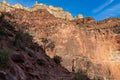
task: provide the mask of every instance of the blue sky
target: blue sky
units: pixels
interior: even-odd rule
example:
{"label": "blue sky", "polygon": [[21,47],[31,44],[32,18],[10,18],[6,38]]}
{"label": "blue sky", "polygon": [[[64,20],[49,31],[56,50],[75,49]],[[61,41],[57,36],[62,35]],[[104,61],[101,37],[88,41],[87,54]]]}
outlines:
{"label": "blue sky", "polygon": [[[83,14],[84,17],[90,16],[94,18],[96,19],[94,20],[100,20],[110,17],[120,17],[120,0],[38,0],[39,3],[47,4],[48,5],[52,5],[57,7],[61,7],[65,10],[69,12],[74,16],[75,16],[79,14]],[[21,4],[24,6],[28,7],[32,7],[34,4],[36,0],[5,0],[8,2],[12,4],[20,3]],[[3,0],[0,0],[1,1]]]}

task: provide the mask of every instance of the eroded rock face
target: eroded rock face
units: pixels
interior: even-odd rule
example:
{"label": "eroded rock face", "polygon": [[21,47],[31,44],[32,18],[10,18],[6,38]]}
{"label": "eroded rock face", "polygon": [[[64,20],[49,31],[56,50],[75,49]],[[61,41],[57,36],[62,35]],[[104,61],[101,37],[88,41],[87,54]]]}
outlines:
{"label": "eroded rock face", "polygon": [[[88,17],[84,18],[76,18],[73,20],[70,21],[77,25],[82,26],[87,26],[87,27],[91,25],[87,25],[85,24],[94,23],[94,19],[91,17]],[[82,25],[83,24],[85,25]]]}
{"label": "eroded rock face", "polygon": [[9,3],[0,2],[0,12],[8,12],[14,10],[14,8],[11,8],[13,7],[8,4]]}
{"label": "eroded rock face", "polygon": [[80,14],[76,16],[76,19],[80,19],[84,17],[82,16],[84,15]]}
{"label": "eroded rock face", "polygon": [[54,15],[55,17],[68,20],[72,20],[73,19],[72,15],[68,12],[65,11],[61,8],[57,7],[49,6],[42,4],[37,4],[39,5],[34,5],[31,9],[31,11],[36,11],[34,10],[42,9],[46,10],[50,13]]}
{"label": "eroded rock face", "polygon": [[[75,66],[74,69],[76,71],[81,70],[87,73],[90,79],[94,79],[107,80],[105,79],[119,80],[120,72],[119,68],[120,68],[119,60],[120,37],[119,33],[120,33],[119,29],[120,25],[120,19],[108,19],[98,22],[94,22],[94,19],[89,17],[90,18],[86,18],[79,20],[69,21],[61,19],[59,19],[55,17],[47,11],[43,10],[40,10],[33,12],[17,10],[8,14],[14,17],[10,18],[9,19],[9,15],[4,17],[13,25],[18,29],[29,33],[34,39],[32,40],[42,46],[48,56],[53,57],[57,55],[62,57],[62,65],[70,71],[72,71],[72,67]],[[31,46],[26,42],[29,42],[23,39],[23,41],[26,45]],[[43,64],[38,61],[38,64]],[[33,49],[35,48],[31,47],[29,48]],[[39,48],[34,50],[39,50]],[[53,46],[54,44],[55,46],[54,48]],[[74,59],[74,64],[73,62]],[[52,42],[52,46],[51,45]]]}
{"label": "eroded rock face", "polygon": [[[57,55],[61,56],[63,61],[62,64],[64,66],[70,71],[72,71],[72,67],[73,65],[72,60],[74,59],[76,63],[75,66],[75,71],[79,70],[80,69],[87,72],[91,79],[96,78],[94,77],[105,79],[111,78],[119,80],[119,66],[120,68],[119,61],[119,29],[118,31],[119,25],[119,19],[109,19],[105,21],[97,23],[94,23],[94,20],[90,18],[87,18],[83,20],[83,26],[74,24],[74,23],[68,21],[62,20],[52,17],[51,18],[47,19],[44,16],[44,19],[41,21],[40,19],[36,20],[29,20],[26,14],[26,18],[27,22],[31,25],[29,25],[28,29],[25,29],[25,31],[35,33],[33,34],[32,34],[34,38],[34,42],[36,42],[42,45],[41,38],[45,38],[51,41],[54,41],[55,45],[55,47],[53,51],[48,47],[45,49],[47,53],[50,57],[54,57],[52,56]],[[26,22],[24,19],[23,17],[21,21]],[[32,28],[33,24],[34,24],[38,24],[33,26]],[[37,17],[37,13],[33,13],[36,14]],[[26,13],[29,14],[29,13],[30,12]],[[32,24],[29,23],[34,23]],[[85,27],[84,25],[85,23]]]}
{"label": "eroded rock face", "polygon": [[[12,15],[8,13],[1,13],[0,22],[0,80],[59,80],[63,79],[66,80],[71,80],[72,78],[72,74],[67,70],[59,64],[56,64],[53,59],[52,59],[46,55],[44,50],[38,44],[33,42],[32,39],[33,41],[32,35],[31,37],[28,33],[24,33],[22,25],[18,24],[20,22],[16,23],[16,20],[12,20],[13,18],[15,19],[15,15]],[[28,28],[25,26],[24,24],[24,28]],[[35,13],[31,14],[34,15],[34,14]],[[38,13],[40,12],[35,12]],[[18,20],[18,15],[17,18]],[[15,21],[14,23],[12,22]],[[21,12],[23,12],[22,10]],[[46,11],[45,13],[47,13]],[[24,19],[26,19],[25,17]],[[21,28],[22,26],[22,30]],[[5,54],[7,55],[4,55]]]}
{"label": "eroded rock face", "polygon": [[58,7],[54,7],[50,5],[51,6],[48,6],[44,4],[40,4],[36,2],[36,3],[32,8],[28,8],[24,7],[20,4],[10,5],[9,3],[5,2],[0,2],[0,12],[10,12],[17,9],[21,9],[32,12],[33,11],[35,11],[41,9],[46,10],[53,15],[58,18],[69,20],[72,20],[73,18],[71,14],[71,13],[68,12],[63,10],[63,9]]}

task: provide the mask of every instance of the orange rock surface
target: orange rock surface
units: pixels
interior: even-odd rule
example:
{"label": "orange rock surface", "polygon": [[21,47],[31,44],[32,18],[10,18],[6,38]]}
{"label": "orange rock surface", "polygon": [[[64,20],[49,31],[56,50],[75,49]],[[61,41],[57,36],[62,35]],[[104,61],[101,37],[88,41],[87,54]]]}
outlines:
{"label": "orange rock surface", "polygon": [[[56,55],[61,56],[62,58],[62,65],[70,71],[72,71],[72,67],[73,65],[72,61],[75,60],[75,71],[82,70],[82,71],[87,73],[87,74],[91,80],[95,79],[106,80],[119,80],[120,72],[120,19],[114,18],[110,18],[99,22],[95,22],[94,19],[89,17],[87,18],[72,20],[71,21],[67,20],[59,19],[54,16],[51,14],[46,10],[39,10],[32,12],[31,12],[24,10],[18,10],[20,9],[6,13],[4,13],[4,19],[13,26],[17,30],[23,31],[25,33],[29,33],[33,38],[33,42],[38,44],[45,50],[46,54],[52,58]],[[28,45],[28,47],[35,50],[35,51],[39,51],[39,47],[38,49],[35,47],[31,45],[27,41],[23,39],[24,45]],[[42,39],[44,39],[47,41],[42,41]]]}

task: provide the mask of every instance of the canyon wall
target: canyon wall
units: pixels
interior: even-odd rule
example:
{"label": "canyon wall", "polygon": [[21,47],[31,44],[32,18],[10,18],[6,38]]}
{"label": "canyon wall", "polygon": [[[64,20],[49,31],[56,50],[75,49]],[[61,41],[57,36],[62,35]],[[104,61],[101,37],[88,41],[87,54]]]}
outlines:
{"label": "canyon wall", "polygon": [[[62,58],[62,62],[61,64],[71,72],[75,70],[76,72],[80,70],[84,72],[86,72],[90,79],[111,80],[119,80],[120,72],[120,66],[119,62],[120,60],[119,56],[120,52],[120,19],[111,18],[98,22],[94,22],[94,19],[90,18],[84,18],[72,20],[61,19],[56,17],[47,10],[42,9],[33,11],[31,12],[23,9],[23,10],[20,9],[14,10],[4,14],[6,14],[5,19],[14,26],[17,30],[21,30],[25,33],[29,33],[33,38],[33,42],[38,43],[45,51],[48,56],[52,58],[56,55],[60,56]],[[74,67],[74,70],[71,69]]]}
{"label": "canyon wall", "polygon": [[[18,4],[12,5],[4,1],[5,2],[0,2],[0,12],[10,12],[17,9],[21,9],[32,12],[40,9],[46,10],[50,13],[54,15],[55,17],[68,20],[72,20],[73,19],[73,15],[72,17],[71,13],[68,12],[63,10],[63,9],[59,7],[55,7],[51,5],[49,6],[48,6],[44,4],[40,4],[36,2],[36,4],[35,4],[30,8],[24,7],[20,4]],[[78,18],[84,18],[82,16]]]}
{"label": "canyon wall", "polygon": [[[76,72],[77,71],[82,70],[82,71],[87,73],[90,78],[92,79],[97,78],[95,79],[110,80],[119,80],[120,72],[119,68],[120,68],[119,60],[120,62],[119,55],[119,37],[120,37],[119,33],[120,28],[119,23],[120,25],[120,19],[116,19],[112,18],[108,19],[98,22],[94,22],[94,19],[90,18],[78,19],[72,21],[68,21],[60,19],[57,18],[53,16],[47,11],[43,10],[39,10],[35,12],[30,13],[30,12],[16,10],[13,14],[11,11],[10,15],[11,14],[18,17],[24,13],[24,14],[25,15],[21,16],[21,20],[18,18],[14,19],[14,18],[9,21],[11,21],[20,24],[16,27],[27,32],[31,35],[32,35],[34,39],[33,41],[38,43],[40,45],[45,47],[43,47],[45,50],[47,55],[51,57],[52,58],[56,55],[62,57],[62,65],[70,71],[72,71],[72,67],[75,66],[74,68]],[[41,39],[48,40],[46,43]],[[55,46],[53,47],[52,48],[49,44],[49,43],[53,45]],[[74,60],[74,64],[73,62]]]}
{"label": "canyon wall", "polygon": [[41,46],[34,42],[33,41],[33,37],[29,34],[24,32],[23,30],[19,29],[19,27],[23,29],[26,25],[25,23],[21,25],[12,20],[14,16],[8,13],[0,13],[0,80],[71,80],[73,76],[73,74],[66,69],[58,62],[53,58],[53,59],[47,56],[45,52]]}

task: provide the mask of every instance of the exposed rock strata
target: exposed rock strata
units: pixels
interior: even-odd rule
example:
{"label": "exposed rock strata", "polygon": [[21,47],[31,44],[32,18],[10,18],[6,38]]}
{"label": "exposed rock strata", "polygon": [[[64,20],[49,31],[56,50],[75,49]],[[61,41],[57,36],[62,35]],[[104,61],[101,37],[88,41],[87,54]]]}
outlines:
{"label": "exposed rock strata", "polygon": [[[99,22],[94,22],[94,19],[89,17],[87,18],[71,20],[71,21],[56,18],[55,16],[51,14],[46,10],[37,10],[33,12],[28,11],[24,10],[19,10],[19,9],[9,13],[3,13],[5,14],[4,18],[16,28],[14,29],[21,30],[30,34],[33,38],[33,42],[35,42],[42,46],[48,56],[53,57],[56,55],[58,55],[62,57],[62,65],[70,71],[72,71],[72,67],[73,65],[72,61],[74,60],[75,71],[81,70],[87,73],[90,79],[95,80],[93,79],[108,80],[119,80],[120,72],[120,59],[119,55],[120,51],[120,19],[112,18],[107,19]],[[24,45],[28,45],[32,50],[39,51],[39,48],[37,49],[32,46],[34,45],[30,45],[27,40],[22,39],[24,43]],[[48,45],[53,42],[55,46],[53,50]],[[44,43],[40,40],[42,39],[47,39],[48,41],[49,42]],[[36,76],[36,73],[32,73],[34,74],[29,74],[35,76]],[[1,47],[6,45],[1,43]],[[12,32],[9,32],[9,36],[10,34]],[[31,50],[28,52],[32,52]],[[28,50],[26,47],[25,50],[27,49]]]}
{"label": "exposed rock strata", "polygon": [[48,6],[43,4],[40,4],[36,3],[32,8],[28,8],[24,7],[20,4],[18,4],[12,5],[6,2],[1,2],[0,5],[0,12],[8,12],[12,11],[16,9],[23,9],[27,11],[31,11],[29,12],[34,11],[41,9],[46,10],[50,13],[54,15],[55,17],[68,20],[72,20],[73,19],[72,15],[68,12],[63,10],[62,8],[56,7],[50,6],[52,5]]}
{"label": "exposed rock strata", "polygon": [[18,28],[24,26],[25,29],[25,24],[23,25],[17,24],[16,22],[12,22],[12,17],[13,19],[14,15],[11,15],[7,13],[1,13],[0,20],[0,80],[60,80],[62,79],[67,80],[71,80],[72,78],[72,74],[67,70],[59,64],[56,64],[53,59],[52,59],[46,55],[44,50],[38,44],[33,42],[32,36],[31,36],[27,33],[25,33],[21,30]]}
{"label": "exposed rock strata", "polygon": [[[58,55],[61,56],[63,61],[62,64],[65,67],[70,71],[72,71],[72,60],[74,59],[76,63],[75,68],[76,72],[79,68],[80,69],[86,72],[87,72],[91,79],[92,79],[97,76],[103,79],[113,78],[117,80],[119,80],[119,72],[120,74],[119,67],[120,67],[119,62],[119,29],[120,19],[110,19],[103,21],[95,23],[93,19],[91,18],[89,18],[83,19],[83,23],[78,20],[72,21],[69,22],[69,21],[58,19],[50,14],[49,13],[48,11],[42,10],[37,11],[33,12],[18,10],[15,11],[10,13],[13,18],[10,19],[6,16],[5,18],[9,20],[11,22],[17,23],[20,25],[13,25],[15,26],[21,30],[22,30],[29,33],[29,34],[33,36],[34,40],[33,41],[39,44],[44,46],[44,43],[41,42],[41,38],[45,38],[48,39],[49,43],[54,41],[55,47],[52,51],[51,47],[47,47],[47,45],[45,49],[48,56],[53,57],[54,55]],[[77,21],[77,25],[76,23]]]}

